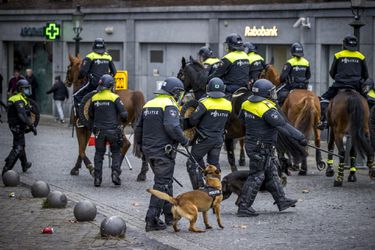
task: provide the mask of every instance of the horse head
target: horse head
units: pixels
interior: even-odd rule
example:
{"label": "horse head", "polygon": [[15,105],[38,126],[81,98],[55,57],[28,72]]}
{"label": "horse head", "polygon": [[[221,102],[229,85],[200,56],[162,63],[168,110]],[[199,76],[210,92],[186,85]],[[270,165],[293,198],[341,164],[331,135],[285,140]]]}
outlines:
{"label": "horse head", "polygon": [[67,71],[65,82],[66,86],[69,87],[73,86],[74,89],[78,89],[79,87],[83,82],[83,80],[78,79],[80,66],[82,62],[80,55],[79,55],[76,57],[75,57],[70,54],[68,56],[70,63],[68,66]]}
{"label": "horse head", "polygon": [[266,68],[261,72],[260,77],[261,78],[266,79],[270,81],[277,87],[280,85],[280,76],[273,64],[272,65],[273,60],[272,58],[271,63],[267,64]]}

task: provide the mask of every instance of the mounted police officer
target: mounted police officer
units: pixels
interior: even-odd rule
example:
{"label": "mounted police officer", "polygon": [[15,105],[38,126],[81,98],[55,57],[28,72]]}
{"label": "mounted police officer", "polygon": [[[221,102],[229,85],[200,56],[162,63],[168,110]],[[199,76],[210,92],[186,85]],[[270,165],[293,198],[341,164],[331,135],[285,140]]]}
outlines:
{"label": "mounted police officer", "polygon": [[309,61],[303,57],[304,53],[303,46],[298,42],[292,44],[291,49],[292,58],[290,58],[284,66],[280,76],[280,83],[286,84],[284,88],[279,91],[278,96],[280,105],[281,107],[291,90],[295,89],[308,89],[308,81],[311,77],[311,73],[309,63]]}
{"label": "mounted police officer", "polygon": [[213,56],[213,51],[208,47],[204,46],[203,48],[202,46],[198,52],[198,59],[203,65],[207,70],[208,68],[208,74],[212,74],[219,66],[221,62],[222,61],[218,58]]}
{"label": "mounted police officer", "polygon": [[[189,140],[184,136],[182,128],[180,126],[180,117],[176,99],[177,101],[184,90],[183,84],[177,77],[168,77],[162,84],[161,89],[155,91],[156,97],[148,102],[144,105],[142,115],[139,120],[135,130],[135,140],[141,147],[142,151],[149,163],[154,173],[154,189],[164,192],[172,196],[173,194],[173,177],[176,153],[171,153],[167,154],[164,147],[169,144],[176,146],[180,143],[181,145],[186,146],[189,144]],[[164,230],[166,225],[171,225],[173,220],[173,216],[171,212],[171,203],[162,200],[152,195],[150,199],[149,207],[146,216],[146,231],[159,230]],[[165,218],[165,224],[159,217],[163,211]]]}
{"label": "mounted police officer", "polygon": [[13,168],[18,159],[20,159],[23,172],[25,172],[31,167],[32,163],[27,161],[26,153],[25,148],[25,134],[27,130],[32,131],[34,135],[37,135],[37,131],[33,124],[31,120],[31,114],[29,102],[27,97],[31,96],[31,86],[26,79],[20,79],[16,84],[16,93],[8,99],[8,113],[7,111],[9,127],[12,133],[13,137],[13,146],[8,156],[5,160],[6,163],[2,171],[2,176],[7,171]]}
{"label": "mounted police officer", "polygon": [[245,53],[247,53],[249,57],[250,67],[250,82],[251,84],[258,80],[261,72],[266,68],[266,65],[262,56],[258,54],[257,48],[256,45],[250,42],[245,42],[244,45],[244,49]]}
{"label": "mounted police officer", "polygon": [[364,55],[358,51],[358,39],[354,36],[349,35],[345,37],[343,41],[343,50],[342,50],[335,54],[330,70],[330,75],[334,80],[333,85],[329,87],[327,91],[321,96],[321,118],[322,116],[321,123],[317,126],[320,130],[326,128],[327,124],[326,117],[326,113],[329,103],[329,101],[335,97],[340,89],[351,88],[356,90],[361,94],[361,83],[368,79],[369,75],[367,66]]}
{"label": "mounted police officer", "polygon": [[296,204],[297,200],[294,200],[286,198],[277,173],[274,152],[278,132],[282,133],[298,141],[302,146],[306,146],[307,142],[303,134],[288,123],[284,119],[277,110],[275,102],[276,98],[276,90],[274,85],[269,81],[265,79],[260,79],[255,82],[252,89],[253,94],[242,105],[240,113],[240,117],[244,122],[246,131],[245,142],[245,146],[246,152],[250,159],[250,174],[243,187],[237,215],[240,217],[254,216],[258,215],[252,207],[251,207],[262,184],[264,181],[267,190],[271,193],[280,212]]}
{"label": "mounted police officer", "polygon": [[[195,111],[189,119],[189,125],[197,128],[198,139],[193,143],[191,151],[192,155],[198,163],[201,168],[205,167],[203,156],[207,155],[207,163],[215,166],[220,170],[219,158],[221,149],[224,139],[225,126],[232,110],[231,102],[224,98],[225,94],[225,86],[223,82],[220,78],[212,78],[207,85],[207,97],[199,100],[199,104]],[[200,172],[196,170],[192,162],[189,159],[187,163],[189,176],[194,189],[196,189],[203,185],[202,179],[199,175]]]}
{"label": "mounted police officer", "polygon": [[243,43],[242,39],[240,35],[235,33],[232,33],[227,36],[225,43],[227,54],[221,59],[222,63],[208,78],[209,80],[215,77],[221,78],[226,86],[226,92],[233,93],[240,88],[243,87],[247,88],[249,81],[249,70],[250,66],[249,59],[248,55],[244,52]]}
{"label": "mounted police officer", "polygon": [[97,188],[101,185],[102,179],[102,171],[103,159],[106,149],[106,143],[109,143],[112,156],[112,182],[116,185],[121,185],[121,181],[120,177],[121,171],[121,158],[120,151],[123,140],[123,133],[119,123],[118,117],[119,115],[123,122],[126,122],[128,115],[120,98],[117,94],[113,93],[112,89],[115,83],[114,79],[111,75],[105,74],[100,78],[99,82],[98,93],[92,96],[89,108],[89,114],[90,118],[93,122],[93,129],[96,139],[94,163],[94,184]]}
{"label": "mounted police officer", "polygon": [[90,53],[83,59],[79,74],[79,79],[88,79],[88,82],[84,85],[77,91],[73,94],[74,98],[74,105],[77,111],[80,103],[82,99],[87,93],[91,92],[97,88],[100,79],[102,75],[107,74],[114,76],[116,73],[116,69],[111,57],[106,51],[104,40],[101,38],[96,38],[93,44],[93,52]]}

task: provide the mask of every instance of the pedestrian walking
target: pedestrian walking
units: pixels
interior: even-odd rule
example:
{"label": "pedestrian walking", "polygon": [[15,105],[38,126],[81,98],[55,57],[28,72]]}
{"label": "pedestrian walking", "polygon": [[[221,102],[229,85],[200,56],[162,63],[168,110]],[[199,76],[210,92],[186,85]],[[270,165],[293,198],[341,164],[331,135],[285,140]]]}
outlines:
{"label": "pedestrian walking", "polygon": [[13,76],[10,79],[8,84],[8,88],[7,93],[8,93],[8,97],[15,92],[16,92],[17,88],[17,82],[22,79],[24,79],[25,78],[21,75],[19,70],[15,68]]}
{"label": "pedestrian walking", "polygon": [[25,79],[28,81],[31,86],[31,94],[30,98],[34,100],[34,101],[38,101],[36,100],[38,85],[38,83],[33,73],[33,70],[31,68],[27,68],[29,69],[26,69],[26,75]]}
{"label": "pedestrian walking", "polygon": [[57,112],[58,117],[56,120],[62,122],[60,123],[65,123],[64,117],[63,106],[65,99],[69,99],[69,93],[67,88],[61,80],[60,76],[55,76],[55,81],[53,85],[45,94],[49,94],[53,93],[53,98]]}

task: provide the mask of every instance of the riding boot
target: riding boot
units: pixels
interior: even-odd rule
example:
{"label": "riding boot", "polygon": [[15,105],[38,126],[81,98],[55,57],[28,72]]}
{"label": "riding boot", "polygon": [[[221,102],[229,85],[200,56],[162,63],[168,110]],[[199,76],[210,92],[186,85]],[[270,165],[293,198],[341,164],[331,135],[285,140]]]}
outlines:
{"label": "riding boot", "polygon": [[112,182],[116,185],[121,185],[121,180],[119,176],[120,176],[121,172],[121,165],[120,167],[121,157],[120,152],[114,152],[116,153],[112,153]]}
{"label": "riding boot", "polygon": [[195,164],[189,160],[186,163],[188,173],[192,186],[194,190],[199,189],[199,188],[204,186],[203,177],[202,172],[201,172],[199,167]]}
{"label": "riding boot", "polygon": [[250,175],[246,181],[242,189],[242,192],[240,197],[240,201],[237,214],[238,217],[247,217],[260,215],[251,207],[262,184],[264,180],[264,173],[260,172],[258,172],[253,175]]}
{"label": "riding boot", "polygon": [[19,146],[23,148],[20,151],[19,159],[20,159],[23,172],[26,172],[32,165],[32,163],[27,161],[27,158],[25,148],[24,146]]}
{"label": "riding boot", "polygon": [[[172,208],[172,204],[169,202],[164,202],[163,208],[164,220],[166,225],[169,226],[173,224],[173,215],[171,210]],[[166,193],[171,196],[173,197],[173,187],[172,182],[168,187]]]}
{"label": "riding boot", "polygon": [[327,113],[329,104],[329,100],[323,99],[322,98],[320,102],[321,110],[321,119],[319,123],[316,127],[321,130],[323,130],[327,128],[328,127],[327,118]]}
{"label": "riding boot", "polygon": [[274,204],[277,204],[279,211],[282,211],[290,207],[294,207],[297,202],[297,200],[290,199],[286,198],[283,189],[279,180],[278,177],[273,177],[275,178],[271,178],[267,183],[266,181],[266,187],[267,189],[271,194],[275,202]]}
{"label": "riding boot", "polygon": [[102,174],[103,156],[101,155],[102,154],[97,152],[95,153],[94,162],[94,185],[95,187],[99,187],[101,185],[102,179]]}
{"label": "riding boot", "polygon": [[13,148],[10,152],[8,156],[5,160],[5,165],[2,171],[2,175],[4,175],[7,171],[12,169],[17,161],[19,157],[19,152],[16,147],[13,147]]}

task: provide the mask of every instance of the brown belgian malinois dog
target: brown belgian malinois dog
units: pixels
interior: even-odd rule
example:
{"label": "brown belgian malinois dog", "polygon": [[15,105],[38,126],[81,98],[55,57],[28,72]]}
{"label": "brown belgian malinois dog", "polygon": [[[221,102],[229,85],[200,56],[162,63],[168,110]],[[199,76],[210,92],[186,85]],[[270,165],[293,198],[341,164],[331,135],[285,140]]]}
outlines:
{"label": "brown belgian malinois dog", "polygon": [[213,208],[216,215],[218,224],[220,228],[224,228],[221,222],[220,208],[223,197],[222,193],[221,176],[220,172],[214,165],[208,165],[203,171],[205,178],[206,186],[204,189],[200,189],[180,194],[180,195],[175,198],[165,193],[152,189],[147,189],[148,192],[159,198],[167,201],[173,204],[172,211],[174,220],[173,221],[173,227],[175,232],[181,231],[177,226],[178,221],[183,217],[184,217],[190,221],[189,230],[193,232],[204,232],[206,231],[195,227],[198,216],[198,212],[202,212],[206,229],[210,229],[212,228],[208,223],[208,209]]}

